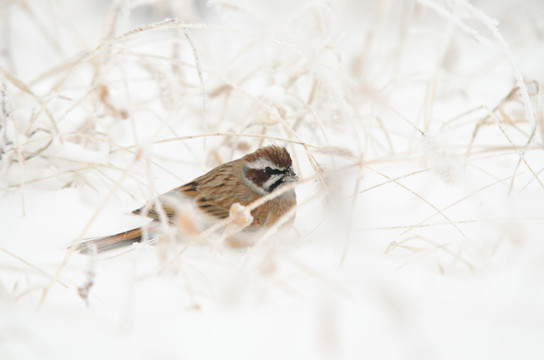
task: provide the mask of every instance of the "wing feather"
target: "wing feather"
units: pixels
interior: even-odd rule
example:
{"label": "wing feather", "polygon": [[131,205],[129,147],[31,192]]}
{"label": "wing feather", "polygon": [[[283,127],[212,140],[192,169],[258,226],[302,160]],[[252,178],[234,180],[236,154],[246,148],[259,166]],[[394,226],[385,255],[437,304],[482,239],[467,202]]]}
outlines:
{"label": "wing feather", "polygon": [[[224,164],[197,178],[190,182],[161,195],[165,199],[181,195],[194,199],[199,207],[203,212],[222,219],[228,217],[230,208],[232,204],[237,202],[246,205],[257,198],[257,194],[247,194],[247,190],[242,182],[240,177],[235,175],[241,172],[239,161],[232,161]],[[152,206],[145,206],[133,211],[133,213],[147,216],[155,220],[159,220],[159,216],[154,205]],[[170,221],[174,221],[176,215],[176,211],[174,207],[170,205],[168,201],[162,201],[161,204]]]}

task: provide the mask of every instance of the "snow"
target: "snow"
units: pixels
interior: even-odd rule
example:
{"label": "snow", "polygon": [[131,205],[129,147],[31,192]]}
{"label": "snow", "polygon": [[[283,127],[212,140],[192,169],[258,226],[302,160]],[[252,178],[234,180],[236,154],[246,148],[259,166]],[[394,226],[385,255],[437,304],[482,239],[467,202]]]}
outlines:
{"label": "snow", "polygon": [[[81,2],[59,1],[40,3],[3,2],[0,9],[0,359],[150,359],[281,359],[542,359],[544,352],[544,244],[543,64],[544,8],[541,1],[375,1],[226,1]],[[268,234],[250,248],[234,249],[220,242],[221,234],[203,239],[143,244],[94,256],[72,253],[68,246],[85,238],[110,234],[146,224],[146,219],[128,214],[147,200],[191,180],[215,166],[270,143],[288,146],[301,181],[296,188],[298,204],[294,226]]]}

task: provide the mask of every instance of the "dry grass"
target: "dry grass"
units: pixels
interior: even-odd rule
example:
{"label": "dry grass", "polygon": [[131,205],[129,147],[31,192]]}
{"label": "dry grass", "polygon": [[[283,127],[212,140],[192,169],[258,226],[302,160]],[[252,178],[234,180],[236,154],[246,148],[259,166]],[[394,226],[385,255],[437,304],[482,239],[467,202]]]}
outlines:
{"label": "dry grass", "polygon": [[[419,265],[429,274],[481,274],[505,266],[501,259],[514,247],[531,253],[536,231],[544,229],[539,200],[544,189],[544,114],[541,70],[526,61],[527,54],[542,59],[543,54],[529,50],[542,45],[542,6],[536,1],[521,5],[481,2],[482,9],[462,1],[336,2],[312,1],[274,7],[266,2],[214,2],[123,1],[75,6],[60,2],[3,1],[0,7],[0,191],[19,200],[9,202],[13,219],[27,215],[27,200],[36,192],[54,192],[69,188],[92,196],[85,223],[72,229],[69,237],[53,240],[52,248],[71,245],[55,262],[35,256],[31,262],[18,252],[24,237],[1,246],[0,266],[11,269],[8,282],[0,276],[0,297],[17,301],[39,288],[40,299],[32,298],[32,307],[46,304],[50,292],[59,283],[92,305],[96,271],[104,262],[115,261],[126,255],[75,261],[73,252],[109,207],[145,201],[211,167],[271,142],[287,146],[303,179],[294,186],[299,194],[294,234],[283,234],[274,226],[245,255],[241,264],[234,264],[216,247],[206,248],[208,237],[237,218],[229,218],[191,237],[195,239],[162,250],[161,261],[141,273],[134,269],[134,283],[165,273],[176,274],[194,309],[206,302],[229,302],[211,296],[218,278],[205,273],[208,266],[191,257],[187,248],[237,271],[256,271],[271,289],[303,302],[308,297],[300,283],[314,279],[343,297],[353,297],[351,286],[320,270],[324,263],[294,257],[293,247],[324,248],[336,269],[349,268],[362,253],[399,271]],[[298,275],[289,282],[284,268]],[[133,252],[149,250],[145,246],[132,248]],[[193,227],[190,219],[182,219],[184,225]],[[247,207],[255,208],[268,198]]]}

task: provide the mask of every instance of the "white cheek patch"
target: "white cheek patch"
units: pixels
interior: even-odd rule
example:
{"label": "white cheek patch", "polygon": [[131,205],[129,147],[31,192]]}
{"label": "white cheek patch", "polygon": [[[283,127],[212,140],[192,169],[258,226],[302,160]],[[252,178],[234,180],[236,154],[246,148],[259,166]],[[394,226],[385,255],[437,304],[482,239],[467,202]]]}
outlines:
{"label": "white cheek patch", "polygon": [[[261,195],[265,195],[269,193],[272,186],[282,179],[283,174],[272,174],[268,180],[262,186],[258,186],[244,176],[244,181],[249,188],[255,192]],[[266,159],[262,158],[253,161],[246,164],[246,169],[250,169],[263,170],[269,167],[276,170],[279,170],[277,165]]]}
{"label": "white cheek patch", "polygon": [[272,185],[279,181],[283,178],[283,174],[274,174],[276,175],[272,175],[270,179],[263,184],[263,188],[267,190],[267,192],[270,192],[270,189]]}

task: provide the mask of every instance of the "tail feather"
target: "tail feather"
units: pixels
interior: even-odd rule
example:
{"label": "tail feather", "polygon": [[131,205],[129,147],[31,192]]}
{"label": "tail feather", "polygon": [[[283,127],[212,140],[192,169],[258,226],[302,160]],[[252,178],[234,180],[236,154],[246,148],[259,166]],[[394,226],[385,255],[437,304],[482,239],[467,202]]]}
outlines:
{"label": "tail feather", "polygon": [[94,251],[91,248],[96,247],[96,252],[102,252],[114,249],[120,247],[130,245],[136,242],[141,242],[142,238],[142,228],[136,228],[131,230],[127,231],[114,235],[98,238],[94,238],[86,241],[78,245],[76,250],[84,254],[88,254]]}

